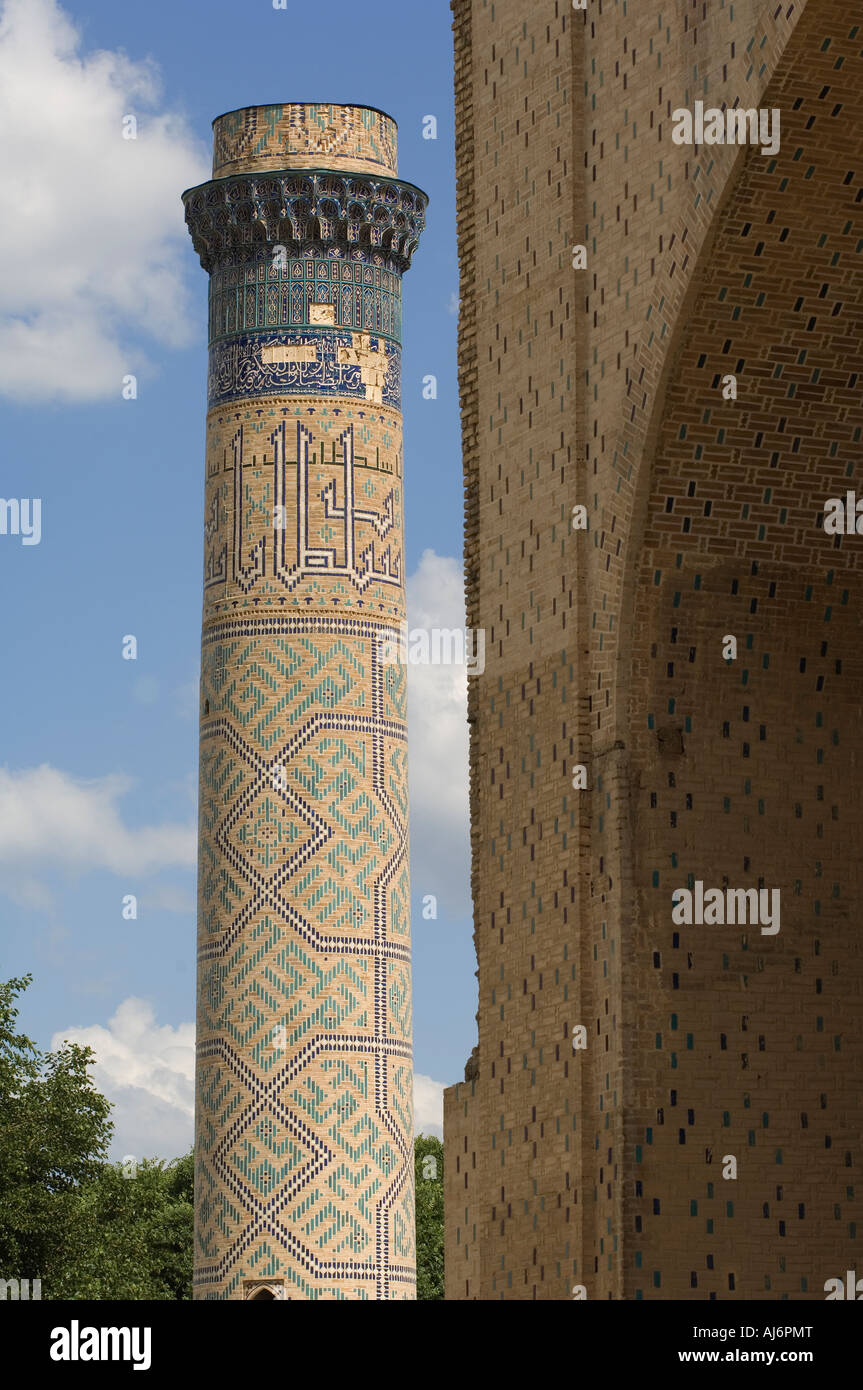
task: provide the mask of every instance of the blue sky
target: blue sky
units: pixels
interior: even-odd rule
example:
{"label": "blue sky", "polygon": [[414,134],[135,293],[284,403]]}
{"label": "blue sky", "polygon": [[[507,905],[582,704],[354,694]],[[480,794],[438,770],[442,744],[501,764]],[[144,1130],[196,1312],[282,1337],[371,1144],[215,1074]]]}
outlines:
{"label": "blue sky", "polygon": [[[0,497],[41,500],[41,539],[0,534],[2,652],[0,782],[0,976],[33,972],[21,1023],[43,1046],[65,1035],[91,1042],[99,1054],[98,1082],[117,1104],[117,1154],[172,1153],[191,1140],[191,1026],[194,1014],[197,698],[201,597],[207,282],[183,225],[180,193],[209,175],[211,119],[241,105],[303,100],[370,104],[393,114],[399,125],[399,173],[431,195],[427,233],[405,281],[403,362],[409,609],[411,625],[461,626],[462,486],[456,372],[457,291],[450,10],[447,0],[397,7],[379,0],[274,9],[270,0],[119,4],[114,0],[9,0],[0,6],[0,124],[5,170],[0,218]],[[430,1128],[442,1085],[458,1079],[474,1041],[475,982],[469,906],[464,672],[410,669],[415,1036],[418,1113]],[[424,921],[419,906],[426,893],[440,898],[437,921]],[[122,116],[131,113],[139,122],[136,141],[122,139]],[[437,376],[437,400],[423,400],[422,378]],[[123,637],[137,638],[137,661],[122,660]],[[121,915],[127,893],[138,897],[137,921]],[[126,374],[137,377],[137,399],[121,398]],[[423,139],[423,118],[437,117],[437,140]]]}

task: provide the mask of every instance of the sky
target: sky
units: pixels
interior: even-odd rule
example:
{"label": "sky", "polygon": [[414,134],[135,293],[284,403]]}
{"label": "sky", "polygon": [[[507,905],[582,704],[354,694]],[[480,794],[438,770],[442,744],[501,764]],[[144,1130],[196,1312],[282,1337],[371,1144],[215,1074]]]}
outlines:
{"label": "sky", "polygon": [[[0,978],[32,973],[19,1024],[45,1049],[69,1038],[95,1048],[94,1081],[115,1105],[113,1157],[175,1156],[191,1147],[194,1080],[197,722],[202,576],[207,281],[183,222],[181,191],[210,178],[212,118],[241,106],[296,101],[368,104],[392,114],[399,124],[399,172],[430,195],[427,231],[404,282],[403,384],[409,625],[463,627],[462,484],[456,367],[458,276],[455,228],[451,14],[447,0],[399,6],[377,0],[327,0],[326,10],[288,0],[148,0],[147,5],[118,5],[115,0],[0,0],[0,406],[0,498],[17,500],[20,519],[0,539]],[[416,1106],[418,1131],[441,1133],[441,1088],[459,1080],[475,1039],[476,990],[469,889],[466,676],[463,668],[410,666],[409,690]],[[425,896],[437,896],[437,920],[421,915]],[[124,117],[135,115],[136,139],[123,138]],[[423,397],[426,376],[437,377],[437,398]],[[137,899],[137,919],[123,915],[129,895]],[[138,394],[123,398],[130,375]]]}

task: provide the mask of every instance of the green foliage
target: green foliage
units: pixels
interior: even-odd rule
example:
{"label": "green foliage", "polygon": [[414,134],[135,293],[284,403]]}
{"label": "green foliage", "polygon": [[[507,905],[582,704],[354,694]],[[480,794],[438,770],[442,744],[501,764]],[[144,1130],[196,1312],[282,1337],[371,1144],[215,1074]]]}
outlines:
{"label": "green foliage", "polygon": [[104,1164],[96,1178],[82,1186],[76,1231],[77,1241],[68,1266],[52,1284],[48,1297],[78,1299],[186,1300],[191,1299],[193,1218],[193,1154],[165,1166],[160,1160],[145,1160],[136,1165]]}
{"label": "green foliage", "polygon": [[48,1283],[68,1262],[74,1240],[81,1190],[99,1174],[111,1138],[110,1103],[92,1087],[88,1071],[93,1056],[90,1049],[67,1043],[55,1053],[42,1053],[31,1039],[16,1031],[17,998],[30,983],[30,975],[0,983],[0,1278],[43,1278],[43,1297]]}
{"label": "green foliage", "polygon": [[0,1278],[42,1279],[42,1299],[189,1299],[191,1295],[193,1185],[192,1154],[166,1167],[158,1159],[140,1163],[136,1173],[106,1161],[112,1130],[109,1102],[93,1087],[89,1073],[93,1058],[91,1049],[65,1043],[57,1052],[42,1053],[31,1039],[16,1031],[17,999],[30,982],[29,976],[0,983]]}
{"label": "green foliage", "polygon": [[434,1136],[417,1135],[414,1146],[416,1192],[417,1300],[444,1300],[444,1198],[443,1194],[444,1152],[442,1142]]}

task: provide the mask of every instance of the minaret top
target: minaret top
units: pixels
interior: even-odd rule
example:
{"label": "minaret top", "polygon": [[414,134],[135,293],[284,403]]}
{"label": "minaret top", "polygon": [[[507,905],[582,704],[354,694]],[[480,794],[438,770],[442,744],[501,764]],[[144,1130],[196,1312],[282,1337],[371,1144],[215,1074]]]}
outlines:
{"label": "minaret top", "polygon": [[246,107],[219,116],[213,121],[214,141],[213,180],[240,173],[312,168],[362,172],[397,177],[397,125],[393,118],[375,108],[356,105],[296,103]]}

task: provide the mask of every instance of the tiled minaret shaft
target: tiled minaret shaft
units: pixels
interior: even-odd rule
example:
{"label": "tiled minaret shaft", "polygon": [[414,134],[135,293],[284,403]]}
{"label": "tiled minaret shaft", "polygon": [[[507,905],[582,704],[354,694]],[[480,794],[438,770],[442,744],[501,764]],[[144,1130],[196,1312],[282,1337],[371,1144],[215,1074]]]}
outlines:
{"label": "tiled minaret shaft", "polygon": [[196,1125],[195,1293],[197,1298],[410,1299],[415,1295],[411,994],[405,667],[382,660],[404,617],[403,479],[400,398],[401,281],[424,226],[425,194],[397,178],[395,122],[374,108],[286,104],[242,109],[214,122],[214,180],[184,194],[187,221],[202,265],[210,274],[209,351],[201,697]]}

